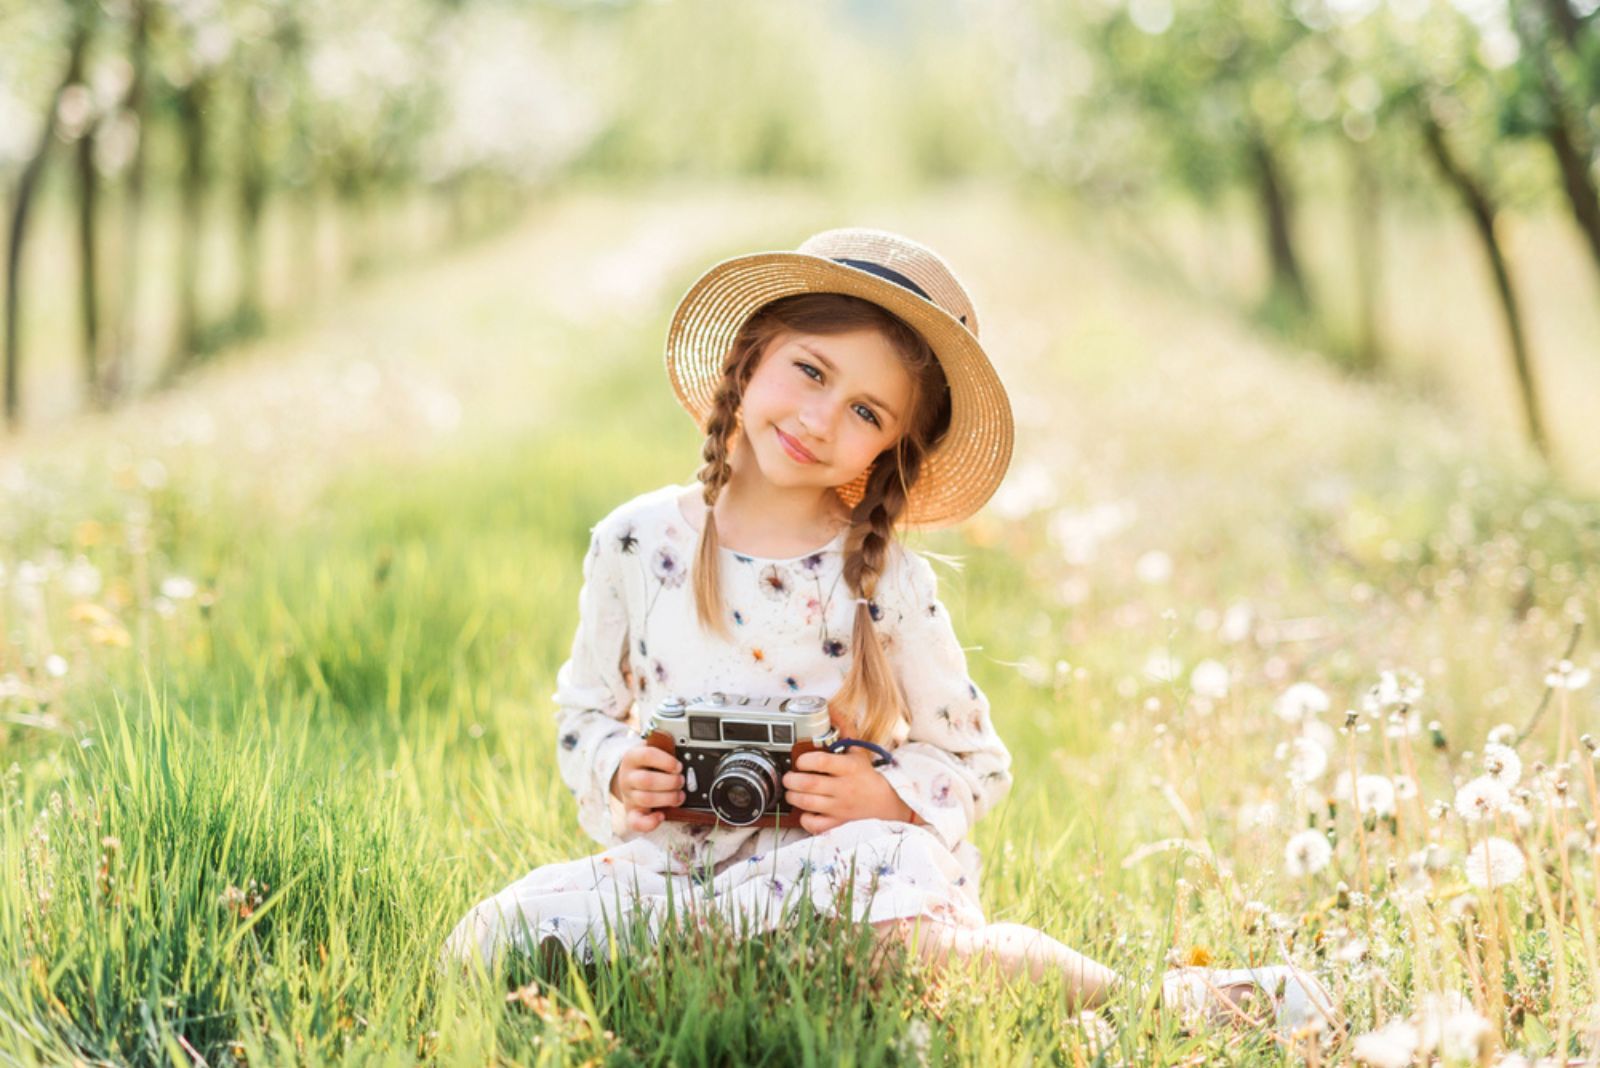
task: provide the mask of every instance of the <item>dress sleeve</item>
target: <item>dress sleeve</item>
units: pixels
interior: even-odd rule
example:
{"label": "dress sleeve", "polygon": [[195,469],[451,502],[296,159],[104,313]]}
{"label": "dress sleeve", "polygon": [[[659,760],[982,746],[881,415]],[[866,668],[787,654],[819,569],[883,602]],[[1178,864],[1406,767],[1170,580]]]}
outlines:
{"label": "dress sleeve", "polygon": [[643,742],[627,723],[633,701],[626,668],[629,638],[629,622],[620,569],[620,548],[602,534],[602,526],[595,527],[583,564],[583,584],[579,597],[579,620],[569,659],[558,669],[555,694],[558,737],[557,760],[560,773],[576,800],[580,825],[591,837],[608,847],[633,836],[624,829],[621,806],[611,795],[608,787],[625,751]]}
{"label": "dress sleeve", "polygon": [[993,728],[988,700],[968,674],[965,656],[944,605],[937,598],[937,580],[927,560],[908,549],[898,591],[900,623],[886,651],[912,714],[906,739],[893,750],[895,765],[879,769],[909,807],[953,851],[975,821],[995,805],[1011,789],[1010,754]]}

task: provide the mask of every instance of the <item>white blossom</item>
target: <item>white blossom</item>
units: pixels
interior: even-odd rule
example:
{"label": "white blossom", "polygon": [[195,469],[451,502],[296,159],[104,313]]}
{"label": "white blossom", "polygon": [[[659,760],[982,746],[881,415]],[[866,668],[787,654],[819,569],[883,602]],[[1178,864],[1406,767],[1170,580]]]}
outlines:
{"label": "white blossom", "polygon": [[1404,1020],[1394,1020],[1382,1028],[1356,1037],[1352,1046],[1352,1055],[1356,1061],[1374,1068],[1404,1068],[1411,1063],[1420,1043],[1417,1028]]}
{"label": "white blossom", "polygon": [[1316,781],[1323,775],[1327,768],[1329,760],[1327,750],[1311,738],[1305,737],[1297,737],[1291,743],[1292,752],[1288,774],[1290,781],[1296,785],[1303,786]]}
{"label": "white blossom", "polygon": [[1484,767],[1489,777],[1509,790],[1516,785],[1520,779],[1522,768],[1521,760],[1515,751],[1508,746],[1492,742],[1484,747]]}
{"label": "white blossom", "polygon": [[1311,683],[1300,682],[1292,685],[1278,697],[1274,705],[1274,711],[1281,718],[1292,723],[1297,723],[1311,715],[1327,711],[1330,706],[1330,699],[1322,689]]}
{"label": "white blossom", "polygon": [[1422,680],[1412,671],[1383,671],[1378,682],[1370,689],[1363,699],[1364,710],[1370,714],[1377,715],[1385,711],[1402,706],[1415,704],[1423,694]]}
{"label": "white blossom", "polygon": [[1494,814],[1507,806],[1510,802],[1509,790],[1489,776],[1481,776],[1463,785],[1457,792],[1454,805],[1456,811],[1468,824],[1492,818]]}
{"label": "white blossom", "polygon": [[1500,837],[1489,837],[1471,846],[1465,861],[1466,878],[1473,886],[1482,889],[1490,889],[1507,885],[1520,879],[1526,867],[1522,851],[1513,843]]}
{"label": "white blossom", "polygon": [[1190,675],[1190,686],[1193,693],[1202,697],[1219,700],[1228,696],[1230,681],[1230,672],[1226,666],[1214,659],[1205,659],[1195,666]]}
{"label": "white blossom", "polygon": [[1545,682],[1547,687],[1563,689],[1571,691],[1583,688],[1591,681],[1591,670],[1586,667],[1577,667],[1569,660],[1562,660],[1546,675]]}
{"label": "white blossom", "polygon": [[1372,813],[1380,817],[1392,815],[1395,810],[1396,791],[1394,784],[1388,777],[1374,774],[1361,774],[1356,777],[1353,791],[1350,773],[1346,770],[1337,777],[1333,792],[1334,798],[1340,802],[1355,801],[1362,814]]}
{"label": "white blossom", "polygon": [[1313,875],[1326,868],[1332,856],[1332,847],[1323,833],[1310,829],[1300,832],[1290,838],[1285,847],[1285,861],[1288,872],[1296,877]]}

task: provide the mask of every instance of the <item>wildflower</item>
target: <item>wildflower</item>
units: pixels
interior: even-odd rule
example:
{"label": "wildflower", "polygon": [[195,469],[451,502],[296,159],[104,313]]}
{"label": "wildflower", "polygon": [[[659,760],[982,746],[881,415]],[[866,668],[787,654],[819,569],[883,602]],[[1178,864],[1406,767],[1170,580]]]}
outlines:
{"label": "wildflower", "polygon": [[1393,782],[1388,777],[1372,774],[1363,774],[1356,777],[1352,788],[1350,772],[1341,773],[1336,781],[1333,794],[1337,801],[1354,801],[1362,814],[1372,813],[1380,817],[1391,815],[1395,812],[1396,789]]}
{"label": "wildflower", "polygon": [[171,576],[163,580],[160,587],[162,596],[174,601],[186,600],[194,597],[197,591],[197,587],[194,581],[186,577],[180,576]]}
{"label": "wildflower", "polygon": [[1399,672],[1385,671],[1381,673],[1379,682],[1370,689],[1363,699],[1364,710],[1370,714],[1377,715],[1390,709],[1416,704],[1423,694],[1423,682],[1414,672],[1403,670]]}
{"label": "wildflower", "polygon": [[1146,676],[1157,681],[1169,682],[1175,680],[1181,675],[1183,668],[1181,660],[1164,649],[1158,649],[1151,652],[1144,663],[1142,670]]}
{"label": "wildflower", "polygon": [[1290,875],[1301,876],[1315,875],[1326,867],[1332,856],[1332,848],[1325,835],[1315,830],[1304,830],[1290,838],[1285,848],[1285,863]]}
{"label": "wildflower", "polygon": [[1329,697],[1322,689],[1311,683],[1300,682],[1291,686],[1278,697],[1274,705],[1274,712],[1281,718],[1290,723],[1298,723],[1310,715],[1327,711],[1330,706]]}
{"label": "wildflower", "polygon": [[61,678],[68,672],[68,663],[65,658],[57,654],[51,654],[46,657],[44,666],[47,674],[54,678]]}
{"label": "wildflower", "polygon": [[1396,800],[1410,800],[1416,798],[1419,792],[1416,782],[1411,776],[1402,774],[1394,776],[1392,780]]}
{"label": "wildflower", "polygon": [[1219,700],[1226,697],[1229,691],[1230,675],[1228,668],[1220,662],[1213,659],[1205,659],[1195,666],[1190,676],[1190,685],[1193,692],[1199,696]]}
{"label": "wildflower", "polygon": [[79,556],[65,570],[62,576],[63,588],[68,595],[76,600],[83,600],[95,596],[103,586],[101,572],[83,556]]}
{"label": "wildflower", "polygon": [[1279,810],[1275,802],[1269,800],[1254,804],[1249,803],[1243,804],[1238,808],[1237,819],[1240,829],[1244,831],[1275,826],[1278,822]]}
{"label": "wildflower", "polygon": [[1394,1020],[1379,1030],[1360,1035],[1354,1041],[1351,1053],[1357,1062],[1376,1068],[1404,1068],[1411,1063],[1419,1044],[1419,1035],[1416,1028],[1404,1020]]}
{"label": "wildflower", "polygon": [[1427,1051],[1438,1050],[1445,1060],[1478,1062],[1482,1042],[1489,1036],[1490,1024],[1475,1009],[1470,999],[1457,991],[1441,995],[1431,995],[1423,998],[1417,1013],[1421,1049]]}
{"label": "wildflower", "polygon": [[1173,563],[1170,555],[1161,550],[1150,550],[1141,555],[1135,565],[1135,574],[1140,581],[1148,585],[1159,585],[1169,581],[1173,572]]}
{"label": "wildflower", "polygon": [[1315,781],[1323,775],[1328,765],[1328,751],[1312,739],[1307,737],[1301,737],[1293,740],[1288,776],[1292,784],[1303,786]]}
{"label": "wildflower", "polygon": [[1490,730],[1487,735],[1487,742],[1491,744],[1510,745],[1516,737],[1517,731],[1513,725],[1508,723],[1501,723]]}
{"label": "wildflower", "polygon": [[1509,790],[1490,776],[1480,776],[1464,785],[1457,791],[1454,807],[1459,816],[1469,824],[1491,817],[1510,803]]}
{"label": "wildflower", "polygon": [[1545,682],[1547,687],[1572,691],[1586,687],[1591,679],[1591,669],[1577,667],[1569,660],[1563,659],[1546,675]]}
{"label": "wildflower", "polygon": [[1465,865],[1466,876],[1470,884],[1480,889],[1490,889],[1507,885],[1519,879],[1525,871],[1526,864],[1521,851],[1514,843],[1500,837],[1489,837],[1472,846],[1466,858]]}
{"label": "wildflower", "polygon": [[1514,750],[1505,745],[1492,742],[1484,747],[1484,767],[1489,777],[1508,789],[1516,785],[1520,779],[1522,767],[1521,760]]}

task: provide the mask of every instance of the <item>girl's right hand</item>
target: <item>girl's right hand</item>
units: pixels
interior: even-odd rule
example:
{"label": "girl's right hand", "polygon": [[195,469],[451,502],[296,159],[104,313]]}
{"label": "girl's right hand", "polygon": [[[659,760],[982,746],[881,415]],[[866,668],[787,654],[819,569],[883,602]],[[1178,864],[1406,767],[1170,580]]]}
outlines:
{"label": "girl's right hand", "polygon": [[672,755],[650,745],[639,745],[625,752],[611,783],[611,793],[624,804],[627,825],[630,830],[644,833],[655,830],[665,819],[665,813],[655,810],[683,804],[686,799],[681,763]]}

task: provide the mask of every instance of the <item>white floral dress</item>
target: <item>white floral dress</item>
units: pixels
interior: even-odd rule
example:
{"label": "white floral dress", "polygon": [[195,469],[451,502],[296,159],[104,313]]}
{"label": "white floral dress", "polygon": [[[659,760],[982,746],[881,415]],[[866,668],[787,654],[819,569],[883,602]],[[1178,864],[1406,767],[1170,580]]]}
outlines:
{"label": "white floral dress", "polygon": [[584,581],[571,656],[557,674],[558,768],[577,802],[579,822],[605,851],[582,859],[541,866],[471,909],[446,941],[445,957],[465,959],[476,951],[487,961],[509,944],[532,945],[554,939],[586,960],[605,942],[605,930],[645,919],[655,934],[664,919],[670,889],[675,915],[716,904],[735,914],[747,933],[773,929],[803,893],[829,914],[853,871],[852,920],[868,922],[922,916],[967,927],[985,923],[978,896],[979,854],[965,836],[973,822],[1002,798],[1011,786],[1010,756],[992,726],[987,699],[967,674],[965,659],[926,559],[896,543],[869,611],[913,715],[894,740],[894,765],[879,769],[923,824],[859,819],[814,836],[799,827],[714,827],[666,821],[647,834],[629,831],[608,786],[625,750],[643,743],[636,729],[654,703],[674,693],[689,696],[720,690],[766,696],[802,693],[833,697],[849,669],[854,597],[842,575],[844,533],[816,552],[785,559],[761,558],[723,548],[721,580],[731,639],[703,633],[696,618],[691,575],[699,536],[677,504],[687,487],[673,484],[620,505],[594,528],[583,566]]}

